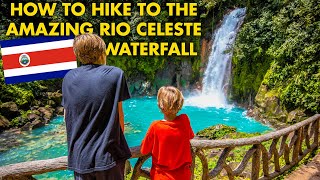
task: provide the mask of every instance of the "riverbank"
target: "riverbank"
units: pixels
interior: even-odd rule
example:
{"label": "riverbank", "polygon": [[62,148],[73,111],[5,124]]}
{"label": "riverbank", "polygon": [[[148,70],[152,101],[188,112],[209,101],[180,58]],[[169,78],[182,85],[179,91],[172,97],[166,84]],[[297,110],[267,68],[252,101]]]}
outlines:
{"label": "riverbank", "polygon": [[[31,133],[35,130],[40,131],[38,130],[45,127],[43,126],[47,126],[50,125],[51,121],[57,118],[63,118],[63,116],[59,115],[54,115],[46,124],[42,123],[41,122],[41,126],[24,126],[29,128],[28,129],[18,128],[14,128],[8,129],[0,133],[0,145],[1,143],[0,149],[0,153],[2,153],[11,149],[14,148],[18,147],[24,144],[25,142],[24,138],[30,136],[30,132]],[[64,130],[64,126],[61,130],[63,134],[64,133],[63,128]]]}
{"label": "riverbank", "polygon": [[[27,90],[22,92],[29,95],[23,95],[24,98],[20,98],[18,96],[14,98],[10,97],[11,101],[2,100],[0,103],[0,132],[5,130],[14,129],[21,129],[22,131],[26,131],[41,127],[49,123],[52,118],[58,115],[63,115],[64,110],[61,106],[62,96],[60,90],[51,92],[49,89],[43,90],[37,90],[35,89],[30,92],[34,93],[30,95]],[[32,96],[33,100],[30,99]]]}

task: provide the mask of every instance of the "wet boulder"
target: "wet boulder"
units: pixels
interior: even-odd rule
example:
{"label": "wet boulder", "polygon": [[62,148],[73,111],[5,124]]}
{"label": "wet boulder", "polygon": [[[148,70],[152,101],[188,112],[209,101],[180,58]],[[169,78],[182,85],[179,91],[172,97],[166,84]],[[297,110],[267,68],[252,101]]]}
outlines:
{"label": "wet boulder", "polygon": [[9,127],[10,123],[7,118],[3,117],[5,116],[0,115],[0,132]]}
{"label": "wet boulder", "polygon": [[44,121],[39,120],[41,119],[37,119],[33,121],[32,120],[31,126],[32,124],[32,129],[38,128],[44,126],[45,125]]}
{"label": "wet boulder", "polygon": [[294,110],[290,112],[289,112],[288,116],[287,121],[288,124],[292,124],[303,121],[304,120],[308,117],[307,116],[304,112],[304,111],[300,109],[296,109]]}
{"label": "wet boulder", "polygon": [[32,124],[29,122],[28,122],[20,128],[22,131],[27,131],[32,130]]}
{"label": "wet boulder", "polygon": [[40,119],[40,116],[35,113],[31,113],[27,114],[27,117],[29,121],[32,121]]}
{"label": "wet boulder", "polygon": [[2,103],[0,107],[0,114],[1,114],[9,119],[12,119],[20,115],[20,114],[17,104],[13,102],[5,102],[7,103]]}
{"label": "wet boulder", "polygon": [[39,111],[42,118],[44,119],[46,125],[53,117],[54,113],[54,109],[48,106],[49,107],[42,107],[38,108],[38,112]]}
{"label": "wet boulder", "polygon": [[55,109],[55,113],[58,115],[64,115],[64,108],[60,106]]}

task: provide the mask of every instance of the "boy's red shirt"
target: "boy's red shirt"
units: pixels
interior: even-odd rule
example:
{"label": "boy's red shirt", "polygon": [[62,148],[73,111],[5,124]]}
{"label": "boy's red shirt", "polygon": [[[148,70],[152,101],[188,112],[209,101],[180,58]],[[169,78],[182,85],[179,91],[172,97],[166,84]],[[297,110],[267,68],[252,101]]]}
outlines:
{"label": "boy's red shirt", "polygon": [[[173,121],[167,121],[159,120],[152,123],[141,145],[141,154],[152,154],[152,164],[151,177],[157,176],[157,172],[161,171],[160,175],[164,173],[169,173],[168,176],[175,177],[174,179],[178,179],[182,178],[181,176],[177,177],[175,176],[181,174],[182,176],[191,173],[188,167],[190,167],[192,160],[190,145],[190,140],[195,136],[191,128],[189,119],[186,114],[178,115]],[[189,172],[182,173],[185,171],[189,171]],[[152,179],[158,179],[157,177]]]}

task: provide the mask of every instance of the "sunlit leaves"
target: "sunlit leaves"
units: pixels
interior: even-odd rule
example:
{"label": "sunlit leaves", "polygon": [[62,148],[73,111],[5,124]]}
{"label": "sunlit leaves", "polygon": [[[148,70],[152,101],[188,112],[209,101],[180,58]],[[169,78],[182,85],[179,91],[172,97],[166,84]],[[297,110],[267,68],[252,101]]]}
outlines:
{"label": "sunlit leaves", "polygon": [[[273,2],[268,1],[258,17],[245,23],[239,34],[233,60],[234,66],[234,78],[233,83],[234,91],[240,93],[234,98],[243,99],[247,99],[240,96],[248,96],[247,92],[251,89],[252,91],[257,92],[252,84],[247,83],[249,77],[253,83],[255,77],[252,78],[251,74],[266,74],[262,83],[268,86],[269,90],[275,89],[280,91],[280,99],[283,105],[290,109],[298,107],[313,112],[320,112],[319,106],[320,102],[320,44],[320,26],[319,11],[320,7],[316,0],[292,0],[279,5],[279,11],[275,11]],[[263,67],[268,65],[273,62],[268,71]],[[259,64],[266,61],[265,65]]]}

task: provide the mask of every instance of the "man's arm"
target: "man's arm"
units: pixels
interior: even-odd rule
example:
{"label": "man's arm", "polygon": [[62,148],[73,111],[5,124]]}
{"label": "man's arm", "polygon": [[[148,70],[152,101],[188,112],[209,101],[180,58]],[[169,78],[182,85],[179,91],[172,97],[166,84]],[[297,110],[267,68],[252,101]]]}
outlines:
{"label": "man's arm", "polygon": [[120,125],[122,129],[123,133],[124,131],[124,115],[122,105],[122,101],[120,102],[118,102],[118,109],[119,117]]}

